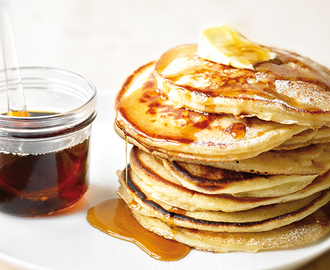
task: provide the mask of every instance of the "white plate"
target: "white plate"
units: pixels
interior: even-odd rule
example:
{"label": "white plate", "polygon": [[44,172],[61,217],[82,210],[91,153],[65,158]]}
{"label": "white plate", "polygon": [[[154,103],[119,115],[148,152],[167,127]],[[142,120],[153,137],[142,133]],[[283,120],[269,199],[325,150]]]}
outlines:
{"label": "white plate", "polygon": [[153,259],[133,244],[113,238],[90,226],[86,219],[86,212],[89,208],[102,201],[116,196],[115,192],[118,187],[116,170],[125,168],[125,143],[113,132],[113,123],[114,119],[113,106],[114,93],[105,93],[99,94],[99,114],[93,126],[91,162],[91,183],[89,191],[78,205],[64,213],[52,216],[32,218],[16,217],[0,213],[0,259],[20,269],[31,269],[36,270],[45,269],[72,270],[132,269],[136,270],[155,269],[159,270],[166,269],[201,269],[206,267],[210,269],[243,270],[290,269],[301,266],[330,248],[330,237],[310,246],[293,250],[269,252],[263,252],[255,254],[239,253],[215,254],[193,250],[182,260],[174,262],[163,262]]}

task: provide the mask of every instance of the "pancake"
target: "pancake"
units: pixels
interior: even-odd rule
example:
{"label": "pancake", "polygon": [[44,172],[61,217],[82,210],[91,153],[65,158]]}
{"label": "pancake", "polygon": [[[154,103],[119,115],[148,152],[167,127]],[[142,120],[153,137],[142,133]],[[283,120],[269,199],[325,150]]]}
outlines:
{"label": "pancake", "polygon": [[293,125],[285,125],[273,122],[266,122],[254,117],[238,119],[230,115],[224,114],[208,114],[195,112],[174,106],[169,100],[162,98],[156,90],[152,74],[154,67],[154,62],[142,67],[129,77],[116,97],[116,118],[115,125],[117,133],[123,138],[127,137],[129,142],[134,144],[145,151],[166,158],[180,158],[213,162],[240,160],[254,157],[275,147],[290,139],[294,135],[300,133],[308,128],[303,126]]}
{"label": "pancake", "polygon": [[282,227],[302,219],[313,213],[330,201],[330,189],[314,194],[304,199],[285,203],[259,207],[254,209],[241,212],[234,212],[230,213],[209,211],[185,211],[162,203],[147,196],[129,179],[124,180],[125,175],[121,174],[120,181],[122,186],[119,190],[119,194],[126,202],[132,210],[144,215],[157,218],[169,224],[182,227],[201,230],[205,230],[217,232],[252,232],[267,231]]}
{"label": "pancake", "polygon": [[330,70],[308,59],[288,51],[272,48],[270,49],[277,54],[276,59],[257,64],[254,70],[240,69],[206,60],[197,56],[197,44],[178,46],[164,53],[157,62],[155,75],[157,82],[157,86],[166,97],[179,106],[202,112],[215,113],[225,113],[243,117],[254,116],[267,121],[273,121],[285,124],[294,124],[305,125],[315,129],[330,124]]}
{"label": "pancake", "polygon": [[139,165],[141,164],[131,162],[132,168],[128,169],[132,182],[137,186],[148,196],[156,199],[157,200],[188,211],[218,211],[229,212],[242,211],[258,207],[260,206],[286,202],[305,198],[315,193],[330,188],[330,172],[329,172],[322,176],[318,176],[313,182],[301,190],[287,195],[275,197],[238,197],[226,194],[207,194],[193,191],[184,187],[173,177],[167,176],[164,178],[156,172]]}
{"label": "pancake", "polygon": [[170,225],[162,221],[157,218],[145,216],[133,211],[135,217],[143,227],[166,238],[175,240],[200,250],[216,252],[220,253],[237,251],[242,252],[255,252],[269,250],[273,250],[295,248],[313,243],[320,239],[329,233],[330,229],[330,222],[329,208],[326,206],[302,220],[280,228],[269,231],[262,232],[242,233],[220,232],[215,232],[200,230],[186,228]]}
{"label": "pancake", "polygon": [[184,163],[172,162],[165,160],[163,160],[165,168],[169,170],[172,175],[185,187],[202,193],[211,194],[231,194],[235,196],[252,197],[272,197],[281,196],[295,192],[302,189],[312,182],[318,175],[260,175],[248,173],[231,171],[207,166]]}
{"label": "pancake", "polygon": [[211,162],[191,160],[180,158],[172,158],[174,161],[197,164],[230,170],[244,172],[255,173],[265,175],[286,175],[290,174],[299,175],[311,175],[318,174],[322,175],[330,169],[330,144],[318,144],[292,150],[269,151],[261,154],[256,157],[244,160],[240,160],[224,162]]}
{"label": "pancake", "polygon": [[168,179],[172,182],[176,182],[187,188],[201,193],[210,194],[230,194],[235,196],[248,197],[274,197],[286,195],[301,190],[313,181],[319,175],[261,175],[225,170],[208,166],[198,165],[185,163],[171,162],[167,160],[157,158],[140,150],[136,147],[133,147],[130,154],[131,165],[136,172],[144,178],[145,171],[151,171],[155,172],[163,178]]}
{"label": "pancake", "polygon": [[309,129],[302,132],[291,137],[291,138],[275,148],[275,150],[290,150],[304,147],[312,144],[329,143],[330,141],[330,128],[328,127],[322,127],[321,129],[315,130]]}

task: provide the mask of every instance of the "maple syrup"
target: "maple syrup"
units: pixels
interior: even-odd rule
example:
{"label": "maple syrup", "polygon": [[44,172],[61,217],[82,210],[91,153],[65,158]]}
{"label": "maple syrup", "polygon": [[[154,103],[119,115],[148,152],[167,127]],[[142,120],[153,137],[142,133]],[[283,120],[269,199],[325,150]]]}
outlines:
{"label": "maple syrup", "polygon": [[[99,204],[90,209],[87,214],[87,220],[92,226],[109,235],[114,237],[134,243],[152,257],[159,260],[168,261],[173,261],[178,260],[184,257],[189,253],[191,248],[176,241],[167,239],[145,229],[133,216],[130,209],[122,199],[110,199]],[[161,97],[155,90],[155,81],[149,80],[143,84],[148,89],[138,96],[139,103],[137,104],[135,99],[129,96],[124,103],[117,95],[116,104],[116,110],[122,114],[124,119],[129,118],[134,129],[139,130],[141,123],[129,115],[126,115],[126,108],[132,106],[141,108],[141,104],[148,103],[146,114],[155,115],[159,108],[165,111],[169,108],[162,106],[160,101]],[[183,119],[192,126],[192,120],[196,113],[179,109],[170,111],[174,119]],[[191,133],[191,129],[199,130],[205,128],[213,119],[209,120],[206,115],[203,119],[191,127],[190,131],[187,135]],[[166,140],[170,139],[167,134],[161,135],[152,133],[148,134],[142,131],[138,135],[145,137],[152,137],[157,136],[158,139],[164,138]],[[124,133],[125,138],[126,158],[125,182],[128,178],[128,161],[127,150],[128,136]],[[191,137],[179,136],[181,140],[188,143],[192,141]],[[119,118],[115,121],[118,125],[123,124]],[[179,132],[184,133],[185,124]],[[141,125],[149,125],[145,120]],[[171,132],[176,132],[172,128]]]}
{"label": "maple syrup", "polygon": [[20,72],[22,85],[26,99],[27,113],[20,111],[8,111],[6,79],[5,72],[0,70],[0,210],[13,215],[28,216],[51,214],[57,211],[65,209],[73,205],[81,198],[88,188],[88,149],[92,123],[96,117],[97,93],[95,88],[91,83],[81,76],[69,71],[47,67],[21,67]]}
{"label": "maple syrup", "polygon": [[225,129],[224,128],[224,132],[229,133],[232,137],[236,139],[240,139],[244,138],[244,137],[246,133],[246,126],[244,124],[240,123],[235,123],[233,124],[232,124]]}
{"label": "maple syrup", "polygon": [[[7,213],[18,215],[39,215],[53,212],[62,209],[67,208],[72,205],[80,199],[86,191],[88,187],[87,163],[88,157],[89,139],[85,139],[82,143],[55,152],[35,154],[25,154],[0,152],[0,210]],[[52,113],[29,113],[33,116],[40,116]]]}
{"label": "maple syrup", "polygon": [[87,220],[92,226],[109,235],[114,237],[134,243],[153,258],[164,261],[173,261],[178,260],[186,256],[190,252],[190,247],[175,241],[167,239],[145,229],[133,216],[129,208],[122,199],[117,198],[115,199],[111,199],[104,201],[90,209],[87,214]]}
{"label": "maple syrup", "polygon": [[20,111],[12,110],[8,112],[7,113],[8,116],[24,117],[29,117],[29,115],[30,117],[29,112],[25,111]]}
{"label": "maple syrup", "polygon": [[[176,241],[167,239],[145,229],[133,216],[129,208],[124,200],[120,198],[115,198],[104,201],[89,209],[87,213],[87,220],[92,226],[109,235],[135,244],[153,258],[164,261],[173,261],[181,259],[189,253],[191,248]],[[124,176],[125,181],[127,185],[129,167],[128,158],[128,138],[126,135],[125,140],[125,160],[126,162]]]}

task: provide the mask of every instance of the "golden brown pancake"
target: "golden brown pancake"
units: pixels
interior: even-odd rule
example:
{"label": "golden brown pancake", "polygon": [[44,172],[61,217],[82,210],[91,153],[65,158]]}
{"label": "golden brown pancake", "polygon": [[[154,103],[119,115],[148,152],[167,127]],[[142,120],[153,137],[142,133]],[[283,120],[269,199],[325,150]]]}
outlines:
{"label": "golden brown pancake", "polygon": [[306,147],[290,150],[270,151],[262,153],[256,157],[244,160],[240,160],[224,162],[213,162],[199,161],[176,158],[172,160],[188,163],[200,164],[229,170],[254,173],[265,175],[269,174],[272,175],[286,175],[290,174],[301,175],[311,175],[318,174],[322,175],[330,169],[330,144],[317,144],[315,145],[310,145]]}
{"label": "golden brown pancake", "polygon": [[288,51],[272,48],[270,49],[277,54],[276,59],[255,65],[255,70],[240,69],[206,60],[197,56],[197,45],[192,45],[182,45],[174,48],[164,53],[157,63],[155,76],[157,80],[157,86],[163,94],[174,103],[189,109],[211,113],[226,113],[238,116],[254,116],[267,121],[273,121],[286,124],[293,124],[306,125],[312,128],[316,128],[330,124],[330,70],[308,59]]}
{"label": "golden brown pancake", "polygon": [[137,160],[131,159],[131,167],[129,170],[131,181],[143,191],[146,195],[155,199],[179,208],[190,211],[220,211],[229,212],[242,211],[258,207],[260,206],[286,202],[305,198],[315,193],[330,188],[330,171],[323,176],[319,176],[310,184],[301,190],[290,194],[274,197],[238,197],[226,194],[207,194],[194,191],[184,187],[171,175],[167,173],[166,178],[159,174],[159,172],[145,166]]}
{"label": "golden brown pancake", "polygon": [[163,159],[157,158],[140,150],[136,147],[133,147],[130,153],[131,166],[139,173],[139,171],[146,170],[157,172],[157,174],[166,179],[172,179],[171,182],[177,182],[188,189],[207,194],[229,194],[242,197],[276,197],[286,195],[301,190],[313,181],[319,175],[260,175],[226,170],[207,166],[185,163],[173,162]]}
{"label": "golden brown pancake", "polygon": [[169,224],[192,229],[205,230],[217,232],[252,232],[267,231],[282,227],[302,219],[316,211],[330,201],[330,191],[329,189],[322,192],[316,193],[304,199],[278,204],[259,207],[254,209],[245,211],[228,213],[219,211],[185,211],[163,203],[143,193],[131,180],[129,173],[127,180],[123,172],[120,177],[121,186],[119,190],[119,194],[126,202],[131,209],[143,215],[157,218]]}
{"label": "golden brown pancake", "polygon": [[302,220],[280,228],[263,232],[242,233],[220,232],[215,232],[193,229],[185,228],[168,224],[162,221],[157,218],[145,216],[133,211],[134,215],[141,225],[147,229],[166,238],[175,240],[200,250],[216,252],[220,253],[237,251],[244,252],[255,252],[267,250],[273,250],[295,248],[313,243],[320,239],[329,233],[330,229],[330,221],[329,208],[326,206]]}
{"label": "golden brown pancake", "polygon": [[246,159],[256,156],[281,144],[295,135],[307,129],[307,127],[295,125],[285,125],[273,122],[267,122],[254,117],[238,119],[230,115],[222,114],[208,114],[195,112],[174,106],[171,102],[161,97],[156,90],[152,74],[154,67],[154,63],[139,68],[126,82],[116,98],[116,130],[121,137],[127,136],[129,141],[145,151],[164,157],[189,159],[216,162]]}
{"label": "golden brown pancake", "polygon": [[303,188],[312,182],[318,175],[260,175],[256,174],[232,171],[213,167],[172,161],[162,160],[165,168],[184,186],[192,190],[209,194],[231,194],[235,196],[260,197],[270,197],[281,196],[295,192]]}
{"label": "golden brown pancake", "polygon": [[286,141],[277,147],[276,146],[275,150],[290,150],[304,147],[313,144],[318,144],[329,143],[330,141],[330,128],[325,126],[317,130],[315,130],[309,129],[302,132],[293,136],[292,138]]}

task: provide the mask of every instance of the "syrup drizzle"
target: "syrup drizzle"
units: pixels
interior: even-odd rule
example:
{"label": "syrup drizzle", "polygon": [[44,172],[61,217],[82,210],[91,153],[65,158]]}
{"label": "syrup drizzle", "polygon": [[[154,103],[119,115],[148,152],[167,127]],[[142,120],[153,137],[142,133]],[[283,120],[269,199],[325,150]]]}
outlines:
{"label": "syrup drizzle", "polygon": [[244,138],[244,137],[246,133],[246,126],[244,124],[240,123],[236,123],[232,124],[223,131],[230,134],[231,134],[232,137],[236,139],[240,139]]}
{"label": "syrup drizzle", "polygon": [[[190,252],[191,248],[176,241],[167,239],[145,229],[133,216],[129,208],[123,199],[117,198],[113,198],[102,202],[88,210],[87,216],[87,220],[92,226],[109,235],[135,244],[153,258],[164,261],[174,261],[179,260],[186,256]],[[126,166],[125,175],[125,180],[127,185],[128,173],[128,136],[125,136],[125,168]]]}
{"label": "syrup drizzle", "polygon": [[178,260],[186,256],[190,252],[190,247],[175,241],[167,239],[149,231],[142,227],[139,223],[133,216],[129,208],[122,199],[117,198],[115,199],[111,199],[104,201],[90,209],[87,214],[87,220],[92,226],[109,235],[114,237],[134,243],[150,256],[158,260],[167,261],[173,261]]}
{"label": "syrup drizzle", "polygon": [[127,174],[128,170],[128,146],[127,148],[128,144],[128,136],[125,136],[125,180],[127,185],[127,180],[126,180],[128,176]]}

